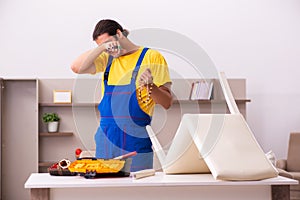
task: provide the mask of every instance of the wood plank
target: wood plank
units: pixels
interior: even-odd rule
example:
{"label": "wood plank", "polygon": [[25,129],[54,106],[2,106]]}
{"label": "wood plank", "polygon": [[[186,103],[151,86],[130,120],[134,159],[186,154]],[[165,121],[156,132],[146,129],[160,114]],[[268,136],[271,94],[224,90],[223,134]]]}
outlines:
{"label": "wood plank", "polygon": [[44,103],[39,103],[39,106],[44,107],[85,107],[96,106],[100,103],[99,102],[95,103],[94,102],[88,103],[58,103],[46,102],[42,102]]}
{"label": "wood plank", "polygon": [[50,189],[48,188],[32,188],[31,191],[31,200],[49,200]]}
{"label": "wood plank", "polygon": [[[190,99],[182,100],[176,100],[176,99],[172,102],[175,103],[189,103],[198,102],[198,104],[207,104],[216,103],[214,104],[221,103],[226,103],[226,101],[224,100],[188,100]],[[252,101],[249,99],[235,99],[235,101],[237,104],[248,103]]]}
{"label": "wood plank", "polygon": [[272,196],[272,200],[290,200],[290,185],[272,185],[271,188]]}
{"label": "wood plank", "polygon": [[47,132],[43,132],[38,134],[40,135],[38,136],[47,137],[56,137],[69,136],[73,136],[73,132],[49,132],[51,133]]}
{"label": "wood plank", "polygon": [[55,163],[57,163],[55,161],[49,162],[51,161],[47,162],[39,162],[38,166],[41,167],[49,167]]}

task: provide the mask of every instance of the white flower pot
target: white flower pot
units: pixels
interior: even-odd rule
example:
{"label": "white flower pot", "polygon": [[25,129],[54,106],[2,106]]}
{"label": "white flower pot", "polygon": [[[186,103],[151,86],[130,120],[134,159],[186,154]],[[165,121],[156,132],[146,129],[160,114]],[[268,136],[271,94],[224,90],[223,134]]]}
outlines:
{"label": "white flower pot", "polygon": [[48,122],[48,132],[58,132],[59,122],[57,121],[53,121],[55,122]]}

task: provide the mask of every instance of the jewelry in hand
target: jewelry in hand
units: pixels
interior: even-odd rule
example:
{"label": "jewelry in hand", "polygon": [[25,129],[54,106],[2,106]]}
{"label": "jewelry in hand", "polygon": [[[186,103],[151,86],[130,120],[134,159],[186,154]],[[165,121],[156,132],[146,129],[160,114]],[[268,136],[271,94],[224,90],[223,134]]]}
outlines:
{"label": "jewelry in hand", "polygon": [[142,91],[144,88],[143,84],[142,86],[139,86],[138,91],[139,92],[138,95],[138,99],[148,107],[150,100],[153,87],[153,83],[148,84],[147,81],[144,81],[146,85],[147,95],[146,100],[143,100],[142,95]]}

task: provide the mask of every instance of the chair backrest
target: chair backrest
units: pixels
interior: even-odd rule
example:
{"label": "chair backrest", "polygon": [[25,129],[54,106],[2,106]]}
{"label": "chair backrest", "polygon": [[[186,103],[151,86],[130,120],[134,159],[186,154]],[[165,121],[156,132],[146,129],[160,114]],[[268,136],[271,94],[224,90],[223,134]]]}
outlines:
{"label": "chair backrest", "polygon": [[290,134],[288,150],[287,163],[287,171],[295,172],[299,172],[300,170],[300,155],[299,157],[300,149],[300,132],[296,133],[292,133]]}

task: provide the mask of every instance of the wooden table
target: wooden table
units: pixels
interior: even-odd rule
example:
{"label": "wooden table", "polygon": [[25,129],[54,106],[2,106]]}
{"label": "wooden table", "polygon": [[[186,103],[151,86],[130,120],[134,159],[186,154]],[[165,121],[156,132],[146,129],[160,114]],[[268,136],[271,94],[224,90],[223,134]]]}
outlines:
{"label": "wooden table", "polygon": [[86,179],[80,176],[52,176],[47,173],[32,173],[25,184],[25,188],[31,189],[31,200],[71,200],[94,199],[98,199],[121,200],[119,199],[144,200],[152,199],[159,200],[180,200],[184,199],[189,200],[217,200],[221,199],[230,200],[263,200],[278,199],[282,200],[289,199],[289,185],[297,184],[298,181],[279,176],[275,178],[267,179],[259,181],[225,181],[215,180],[211,174],[168,175],[157,171],[155,176],[148,177],[136,180],[131,177],[109,178]]}

